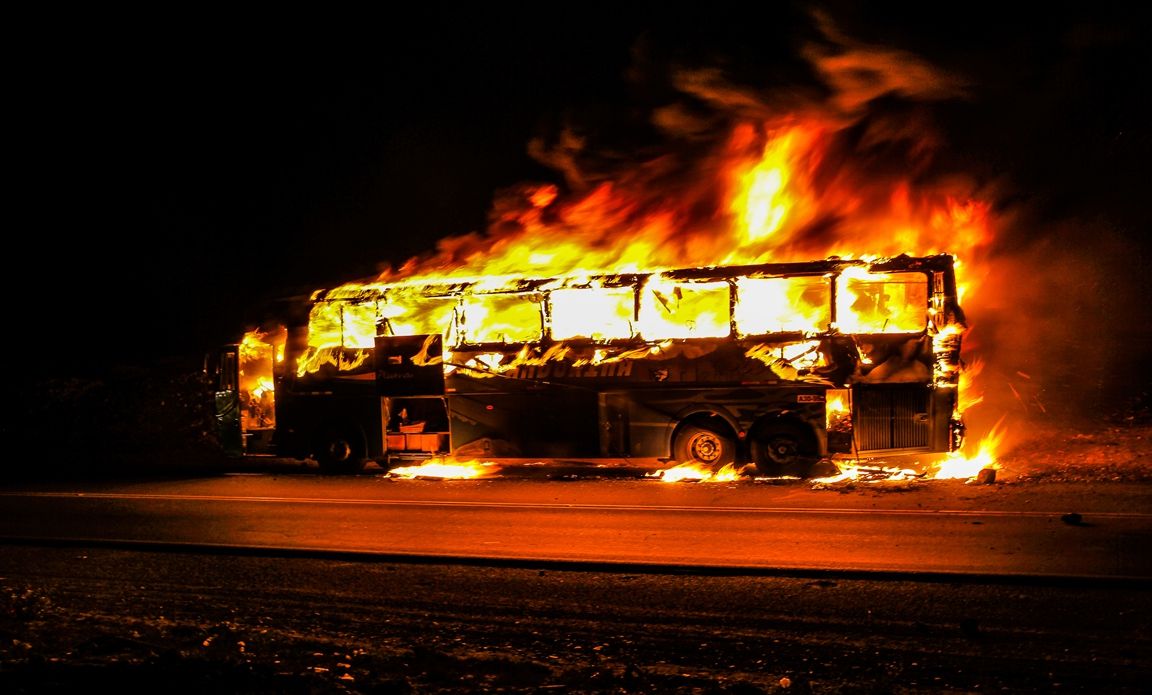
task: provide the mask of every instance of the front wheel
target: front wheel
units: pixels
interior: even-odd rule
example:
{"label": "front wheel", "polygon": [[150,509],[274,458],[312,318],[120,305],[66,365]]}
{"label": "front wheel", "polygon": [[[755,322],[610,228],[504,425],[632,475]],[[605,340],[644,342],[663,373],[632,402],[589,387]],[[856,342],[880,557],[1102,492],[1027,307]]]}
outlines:
{"label": "front wheel", "polygon": [[736,460],[736,443],[734,438],[724,432],[720,428],[689,424],[682,427],[676,436],[673,446],[673,455],[677,462],[695,464],[715,471]]}

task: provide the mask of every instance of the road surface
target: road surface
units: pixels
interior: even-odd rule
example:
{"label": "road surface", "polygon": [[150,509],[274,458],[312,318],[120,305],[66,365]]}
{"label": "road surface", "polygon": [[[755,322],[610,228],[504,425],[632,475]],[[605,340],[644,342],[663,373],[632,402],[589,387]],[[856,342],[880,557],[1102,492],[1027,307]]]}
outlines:
{"label": "road surface", "polygon": [[591,480],[567,481],[519,479],[449,481],[399,480],[378,475],[347,478],[270,474],[217,476],[197,479],[89,484],[63,483],[9,487],[0,493],[5,512],[0,518],[0,538],[251,547],[272,550],[356,553],[402,556],[741,569],[1069,577],[1127,580],[1152,579],[1152,506],[1144,490],[1127,487],[1119,498],[1079,495],[1076,510],[1068,509],[1068,491],[1045,494],[937,480],[916,487],[855,489],[848,493],[814,489],[802,482],[773,485],[743,481],[729,484],[665,483],[655,480]]}

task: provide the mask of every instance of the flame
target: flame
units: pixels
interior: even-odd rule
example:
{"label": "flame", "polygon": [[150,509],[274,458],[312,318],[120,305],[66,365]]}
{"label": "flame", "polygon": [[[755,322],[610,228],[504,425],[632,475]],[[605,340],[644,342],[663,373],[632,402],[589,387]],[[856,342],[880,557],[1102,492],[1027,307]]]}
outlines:
{"label": "flame", "polygon": [[[554,184],[521,187],[495,203],[490,232],[440,240],[436,254],[412,259],[397,271],[387,270],[371,282],[350,282],[323,293],[309,317],[308,353],[297,363],[300,375],[330,364],[345,370],[368,359],[354,351],[371,348],[379,324],[386,335],[444,334],[445,344],[530,342],[541,338],[543,315],[554,338],[667,340],[697,337],[791,331],[812,334],[834,328],[849,332],[921,332],[936,315],[927,314],[924,282],[906,282],[909,274],[882,274],[853,268],[839,277],[836,292],[837,326],[831,326],[829,287],[820,277],[740,278],[735,284],[675,282],[659,273],[670,268],[795,261],[830,256],[853,257],[846,249],[866,249],[873,254],[931,255],[946,247],[949,252],[973,260],[992,237],[988,205],[956,192],[955,186],[913,187],[910,181],[877,176],[843,156],[842,132],[823,120],[796,117],[779,122],[741,122],[697,170],[699,180],[679,197],[660,194],[644,165],[582,193],[563,195]],[[467,282],[488,289],[513,289],[525,277],[552,278],[546,311],[521,291],[500,295],[470,295],[460,300],[451,290]],[[652,273],[641,289],[638,314],[630,287],[601,287],[588,280],[593,275]],[[730,300],[736,308],[732,326],[728,321]]]}
{"label": "flame", "polygon": [[239,353],[239,388],[242,406],[241,413],[241,429],[246,432],[255,429],[272,428],[275,424],[275,400],[274,377],[277,366],[283,362],[287,331],[282,327],[270,331],[255,329],[245,333],[240,344]]}
{"label": "flame", "polygon": [[[981,290],[994,233],[993,207],[972,182],[957,176],[927,175],[938,140],[917,118],[865,120],[867,106],[886,91],[932,99],[958,94],[961,84],[909,55],[854,46],[836,35],[841,51],[810,49],[808,57],[833,93],[829,104],[783,112],[758,108],[742,108],[715,142],[697,141],[691,160],[663,153],[619,171],[581,172],[577,158],[585,143],[568,132],[554,153],[535,141],[532,154],[568,174],[566,184],[525,184],[506,189],[493,203],[486,230],[438,240],[434,250],[367,280],[347,283],[318,294],[310,318],[306,353],[296,364],[300,376],[330,366],[346,370],[365,365],[378,330],[386,335],[443,334],[445,370],[465,369],[481,377],[565,359],[577,366],[606,364],[659,351],[664,342],[692,337],[797,333],[794,343],[756,346],[747,352],[790,379],[822,366],[808,341],[826,331],[877,334],[925,333],[931,341],[933,384],[961,390],[955,419],[982,400],[972,383],[980,364],[963,365],[958,352],[964,319],[931,302],[922,274],[870,273],[861,268],[841,273],[834,287],[822,277],[738,278],[733,283],[679,282],[662,273],[671,269],[839,258],[954,255],[958,274],[956,292],[966,300]],[[460,344],[512,344],[537,341],[545,332],[558,342],[546,354],[493,352],[454,360],[450,348]],[[726,105],[715,72],[678,74],[677,86],[708,105]],[[590,277],[627,274],[649,275],[640,288],[600,286]],[[638,341],[646,346],[575,351],[564,342]],[[502,295],[459,295],[463,283],[507,291]],[[885,373],[864,350],[860,363]],[[527,277],[548,284],[517,285]]]}
{"label": "flame", "polygon": [[[733,167],[738,183],[730,208],[736,218],[738,227],[748,244],[758,244],[769,238],[783,227],[787,218],[797,206],[799,196],[788,189],[794,182],[792,162],[796,159],[802,147],[811,148],[812,144],[805,141],[817,136],[816,132],[794,127],[764,145],[759,161],[753,161],[746,170],[742,171],[740,165]],[[738,129],[733,138],[733,143],[754,137],[750,129]]]}
{"label": "flame", "polygon": [[913,469],[896,467],[847,465],[838,465],[839,471],[837,475],[813,479],[812,484],[823,485],[841,483],[845,481],[871,483],[915,480],[924,477]]}
{"label": "flame", "polygon": [[982,470],[999,470],[1000,466],[996,459],[996,452],[1002,444],[1006,433],[1001,419],[979,443],[976,454],[967,456],[959,452],[953,452],[928,466],[927,473],[911,468],[859,465],[837,460],[838,474],[811,480],[816,486],[849,482],[879,483],[886,482],[919,480],[927,478],[935,480],[954,479],[966,479],[971,482],[977,479]]}
{"label": "flame", "polygon": [[[877,175],[863,163],[855,164],[846,152],[846,129],[814,116],[793,115],[775,120],[741,122],[733,126],[727,139],[684,172],[687,183],[678,184],[674,195],[657,179],[667,174],[664,160],[643,163],[591,188],[563,193],[554,184],[526,185],[508,191],[494,203],[491,226],[486,234],[475,233],[441,240],[434,254],[411,259],[398,269],[383,272],[374,283],[427,284],[461,282],[482,277],[494,281],[517,277],[575,277],[604,273],[654,272],[667,268],[808,260],[828,256],[855,257],[862,249],[874,255],[930,255],[947,250],[974,262],[978,252],[991,241],[990,206],[957,181],[914,186],[910,179]],[[352,293],[373,283],[351,283],[342,287]]]}
{"label": "flame", "polygon": [[981,440],[974,455],[967,456],[960,452],[953,452],[944,459],[938,463],[938,468],[932,477],[936,479],[949,479],[960,478],[975,479],[981,471],[987,469],[998,470],[1000,466],[996,457],[997,450],[1001,447],[1007,431],[1003,427],[1004,420],[1002,417]]}
{"label": "flame", "polygon": [[984,367],[984,361],[976,359],[968,363],[959,375],[959,402],[957,406],[958,412],[962,414],[983,401],[983,392],[977,385],[977,379]]}
{"label": "flame", "polygon": [[445,461],[435,461],[416,466],[409,466],[393,468],[388,471],[389,477],[408,479],[470,479],[490,477],[496,475],[500,469],[490,462],[461,462],[449,463]]}
{"label": "flame", "polygon": [[680,482],[684,481],[697,482],[730,482],[738,480],[743,474],[742,467],[738,467],[734,464],[727,464],[714,471],[698,464],[690,463],[682,463],[671,468],[658,470],[645,476],[658,479],[664,482]]}
{"label": "flame", "polygon": [[[658,274],[669,268],[797,261],[830,256],[854,257],[850,249],[867,249],[872,255],[932,255],[945,249],[972,266],[991,237],[990,206],[945,187],[941,190],[874,176],[841,155],[830,160],[830,152],[843,147],[841,133],[822,121],[801,122],[797,116],[788,123],[741,123],[734,127],[728,140],[701,164],[697,186],[679,198],[660,194],[645,177],[645,166],[577,195],[563,196],[555,185],[524,186],[496,203],[490,232],[440,240],[437,252],[385,272],[372,281],[347,283],[326,292],[312,309],[308,341],[310,353],[300,366],[301,374],[341,358],[321,353],[332,348],[371,348],[378,322],[392,335],[443,333],[448,346],[463,338],[472,343],[533,341],[541,335],[540,309],[520,296],[470,296],[458,305],[450,288],[477,282],[487,289],[510,289],[524,277],[555,278],[550,294],[550,329],[555,339],[667,339],[728,335],[729,288],[720,284],[673,282]],[[828,286],[818,278],[741,278],[735,287],[736,329],[743,336],[779,331],[819,332],[830,328]],[[849,332],[897,332],[925,329],[923,283],[903,282],[901,274],[871,274],[859,269],[841,275],[837,289],[838,329]],[[640,315],[634,319],[631,288],[598,287],[587,280],[595,274],[653,273],[642,290]],[[443,292],[425,292],[428,286],[442,286]],[[466,334],[453,334],[461,324]]]}

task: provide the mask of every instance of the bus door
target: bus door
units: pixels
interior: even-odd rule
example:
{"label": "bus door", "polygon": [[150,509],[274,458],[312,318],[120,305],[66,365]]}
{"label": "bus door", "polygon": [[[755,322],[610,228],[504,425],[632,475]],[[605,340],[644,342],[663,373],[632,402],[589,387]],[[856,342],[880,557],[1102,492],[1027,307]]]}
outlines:
{"label": "bus door", "polygon": [[446,403],[442,351],[442,336],[437,334],[406,336],[379,336],[375,337],[377,390],[380,397],[385,436],[385,456],[389,461],[397,459],[421,459],[448,452],[450,440],[449,423]]}
{"label": "bus door", "polygon": [[205,361],[205,373],[209,380],[214,393],[214,412],[217,437],[226,455],[240,458],[244,453],[244,441],[241,423],[240,374],[240,346],[236,344],[224,346],[208,355]]}

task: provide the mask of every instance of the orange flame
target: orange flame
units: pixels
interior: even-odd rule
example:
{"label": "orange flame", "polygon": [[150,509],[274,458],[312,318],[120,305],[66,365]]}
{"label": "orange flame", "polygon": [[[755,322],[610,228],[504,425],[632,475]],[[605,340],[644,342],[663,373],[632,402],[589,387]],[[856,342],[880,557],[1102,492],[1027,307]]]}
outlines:
{"label": "orange flame", "polygon": [[812,116],[806,123],[795,117],[778,122],[742,123],[734,127],[727,141],[687,172],[688,183],[668,184],[666,164],[659,158],[576,195],[563,196],[555,185],[525,185],[495,202],[490,231],[440,240],[436,254],[411,260],[398,270],[383,272],[375,282],[457,280],[478,277],[522,276],[559,277],[602,272],[620,273],[650,271],[676,267],[805,260],[832,255],[855,257],[863,250],[874,255],[928,255],[948,251],[971,261],[990,240],[990,208],[957,180],[930,186],[913,186],[911,181],[877,176],[844,152],[843,132]]}

